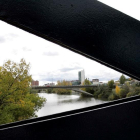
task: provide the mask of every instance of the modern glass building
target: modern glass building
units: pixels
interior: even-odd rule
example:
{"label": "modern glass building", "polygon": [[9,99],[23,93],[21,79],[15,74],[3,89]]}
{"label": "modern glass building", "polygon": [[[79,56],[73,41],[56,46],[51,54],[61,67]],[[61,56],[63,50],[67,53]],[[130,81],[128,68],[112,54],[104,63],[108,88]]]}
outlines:
{"label": "modern glass building", "polygon": [[80,85],[82,83],[78,81],[80,80],[73,80],[71,81],[72,85]]}
{"label": "modern glass building", "polygon": [[80,71],[78,73],[78,79],[81,84],[84,82],[85,78],[85,74],[84,70]]}

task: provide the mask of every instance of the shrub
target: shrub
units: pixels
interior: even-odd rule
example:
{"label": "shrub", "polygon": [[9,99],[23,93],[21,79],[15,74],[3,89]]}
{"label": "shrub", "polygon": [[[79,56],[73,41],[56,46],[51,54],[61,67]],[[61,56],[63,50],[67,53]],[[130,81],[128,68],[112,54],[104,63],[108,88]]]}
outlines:
{"label": "shrub", "polygon": [[109,95],[108,100],[111,100],[109,101],[114,100],[120,99],[119,98],[119,96],[114,92],[116,91],[111,91],[113,92]]}
{"label": "shrub", "polygon": [[130,92],[127,94],[127,97],[130,97],[136,95],[134,93]]}
{"label": "shrub", "polygon": [[120,96],[119,94],[120,98],[125,98],[128,92],[124,89],[121,89],[120,92]]}
{"label": "shrub", "polygon": [[114,80],[110,80],[109,82],[108,80],[108,87],[112,89],[115,87],[114,84]]}

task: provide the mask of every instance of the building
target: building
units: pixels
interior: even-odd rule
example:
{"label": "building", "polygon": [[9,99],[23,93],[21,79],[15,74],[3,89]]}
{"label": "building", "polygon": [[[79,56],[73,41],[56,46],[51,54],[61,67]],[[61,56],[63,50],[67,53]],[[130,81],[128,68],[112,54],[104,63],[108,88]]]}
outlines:
{"label": "building", "polygon": [[99,79],[92,79],[92,82],[99,82]]}
{"label": "building", "polygon": [[94,85],[100,85],[103,84],[99,82],[99,79],[92,79],[92,80],[91,84]]}
{"label": "building", "polygon": [[80,85],[80,84],[79,80],[73,80],[71,81],[72,85]]}
{"label": "building", "polygon": [[118,81],[113,82],[116,84],[114,85],[119,85],[121,83]]}
{"label": "building", "polygon": [[32,80],[31,85],[32,86],[39,86],[39,81],[37,79],[36,81]]}
{"label": "building", "polygon": [[48,84],[44,84],[44,86],[55,86],[55,83],[46,83]]}
{"label": "building", "polygon": [[135,84],[140,85],[140,81],[136,80],[137,79],[133,79],[129,82],[131,85]]}
{"label": "building", "polygon": [[85,80],[85,74],[84,70],[80,71],[78,73],[78,79],[81,85]]}

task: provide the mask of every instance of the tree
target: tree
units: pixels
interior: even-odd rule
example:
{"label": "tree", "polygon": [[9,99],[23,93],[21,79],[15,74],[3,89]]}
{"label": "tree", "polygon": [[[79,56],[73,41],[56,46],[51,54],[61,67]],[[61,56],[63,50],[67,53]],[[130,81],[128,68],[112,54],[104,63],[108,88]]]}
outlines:
{"label": "tree", "polygon": [[24,59],[21,59],[20,63],[19,64],[11,61],[9,59],[8,61],[4,63],[2,67],[0,67],[0,124],[3,124],[18,121],[31,118],[33,117],[37,117],[35,113],[39,109],[42,107],[46,100],[45,99],[38,96],[38,94],[30,94],[30,87],[32,79],[31,75],[29,73],[30,65],[26,63]]}
{"label": "tree", "polygon": [[[70,94],[71,92],[71,90],[67,89],[63,89],[57,88],[59,89],[55,89],[55,92],[59,94]],[[72,85],[71,82],[64,80],[62,81],[57,81],[57,86],[69,86],[67,85],[71,86]]]}
{"label": "tree", "polygon": [[123,75],[122,75],[119,80],[120,80],[120,84],[124,84],[126,80],[125,76]]}
{"label": "tree", "polygon": [[108,87],[112,89],[114,88],[114,80],[110,80],[109,82],[108,80]]}
{"label": "tree", "polygon": [[98,97],[99,99],[108,100],[108,98],[112,92],[112,88],[111,90],[108,86],[101,85],[99,88],[99,93]]}
{"label": "tree", "polygon": [[119,96],[115,94],[117,93],[115,91],[111,91],[113,92],[109,95],[108,100],[111,100],[109,101],[114,100],[120,99],[119,98]]}
{"label": "tree", "polygon": [[115,90],[117,95],[119,96],[120,94],[120,88],[117,84]]}
{"label": "tree", "polygon": [[[83,83],[82,85],[91,85],[91,81],[90,83],[89,79],[86,78]],[[83,88],[81,89],[87,92],[91,93],[92,89],[91,87],[85,87],[87,88]]]}

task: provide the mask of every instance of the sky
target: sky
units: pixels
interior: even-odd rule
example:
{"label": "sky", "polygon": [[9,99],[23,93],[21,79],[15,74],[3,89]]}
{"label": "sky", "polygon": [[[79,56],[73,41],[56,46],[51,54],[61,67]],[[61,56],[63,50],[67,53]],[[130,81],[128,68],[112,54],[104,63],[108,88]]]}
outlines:
{"label": "sky", "polygon": [[[55,83],[59,80],[78,80],[78,71],[83,70],[84,68],[85,73],[85,77],[90,79],[91,80],[95,78],[100,80],[101,81],[106,82],[111,79],[118,80],[122,73],[120,73],[114,70],[83,56],[73,52],[56,44],[53,43],[34,35],[24,31],[18,28],[8,24],[2,21],[0,21],[0,67],[6,61],[10,59],[11,60],[17,62],[19,62],[21,58],[25,59],[28,64],[29,62],[31,67],[30,69],[30,73],[32,76],[33,80],[38,80],[40,85],[44,85],[46,83],[51,82],[55,82]],[[137,0],[133,0],[127,1],[127,5],[125,7],[124,5],[126,1],[127,0],[112,0],[100,0],[100,2],[103,2],[108,5],[138,20],[140,20],[140,15],[138,11],[138,5]],[[133,8],[135,10],[129,10]]]}
{"label": "sky", "polygon": [[140,11],[140,7],[139,9],[140,5],[140,0],[97,0],[113,8],[115,8],[115,9],[120,11],[138,20],[140,20],[140,13],[139,15]]}

